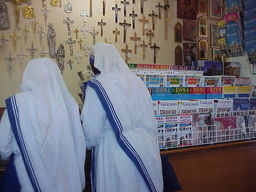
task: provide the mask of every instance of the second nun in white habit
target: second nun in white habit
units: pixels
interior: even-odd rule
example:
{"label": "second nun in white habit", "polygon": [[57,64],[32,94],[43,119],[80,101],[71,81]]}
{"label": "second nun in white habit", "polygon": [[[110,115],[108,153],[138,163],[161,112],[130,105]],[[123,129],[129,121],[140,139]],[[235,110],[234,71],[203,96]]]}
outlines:
{"label": "second nun in white habit", "polygon": [[46,58],[31,60],[27,65],[23,77],[23,81],[21,87],[21,92],[14,95],[6,100],[7,109],[4,114],[0,126],[0,156],[5,159],[9,157],[11,153],[14,153],[14,162],[22,192],[79,192],[83,191],[85,183],[84,169],[85,153],[85,139],[80,120],[79,109],[77,103],[68,91],[66,87],[56,63],[50,59]]}
{"label": "second nun in white habit", "polygon": [[95,57],[94,62],[94,67],[100,71],[100,74],[88,82],[85,91],[85,102],[82,113],[82,119],[86,137],[87,147],[93,149],[92,176],[92,182],[93,190],[97,192],[163,192],[162,170],[159,149],[157,142],[157,126],[153,114],[151,97],[143,82],[131,72],[117,50],[113,45],[104,43],[96,43],[93,47]]}

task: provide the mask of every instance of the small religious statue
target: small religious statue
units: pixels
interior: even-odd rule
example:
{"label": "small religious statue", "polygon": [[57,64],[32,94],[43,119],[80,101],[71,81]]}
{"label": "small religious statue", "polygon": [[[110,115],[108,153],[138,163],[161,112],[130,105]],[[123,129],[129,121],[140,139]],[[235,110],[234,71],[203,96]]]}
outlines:
{"label": "small religious statue", "polygon": [[8,16],[8,11],[7,7],[4,3],[0,2],[0,30],[6,30],[10,28],[10,22]]}
{"label": "small religious statue", "polygon": [[60,44],[57,50],[56,55],[57,63],[59,68],[61,72],[62,74],[64,70],[64,66],[65,52],[64,45],[62,44]]}
{"label": "small religious statue", "polygon": [[56,39],[56,35],[55,31],[53,27],[53,24],[49,23],[51,24],[48,24],[47,40],[48,45],[49,49],[49,54],[51,58],[55,58],[55,53]]}

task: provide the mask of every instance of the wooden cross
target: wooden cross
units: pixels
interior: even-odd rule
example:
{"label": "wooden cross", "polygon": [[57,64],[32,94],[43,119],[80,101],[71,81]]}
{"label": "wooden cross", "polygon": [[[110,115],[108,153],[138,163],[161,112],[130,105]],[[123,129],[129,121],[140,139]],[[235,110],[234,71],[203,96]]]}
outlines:
{"label": "wooden cross", "polygon": [[81,32],[77,29],[75,29],[74,32],[76,35],[76,39],[78,39],[78,33]]}
{"label": "wooden cross", "polygon": [[41,49],[40,54],[41,57],[45,57],[45,55],[49,52],[43,48],[45,47],[42,47],[42,51]]}
{"label": "wooden cross", "polygon": [[129,15],[132,19],[132,26],[134,30],[135,28],[135,18],[139,15],[135,14],[135,12],[133,8],[131,15],[130,13]]}
{"label": "wooden cross", "polygon": [[140,10],[142,15],[144,12],[144,1],[147,1],[145,0],[140,0]]}
{"label": "wooden cross", "polygon": [[89,0],[89,6],[90,10],[89,11],[90,17],[92,17],[92,0]]}
{"label": "wooden cross", "polygon": [[137,41],[140,41],[140,37],[137,37],[136,31],[135,33],[134,31],[134,36],[129,38],[133,41],[134,41],[134,54],[138,53],[137,52]]}
{"label": "wooden cross", "polygon": [[16,53],[16,47],[17,39],[21,37],[19,36],[17,36],[16,31],[16,29],[14,29],[13,34],[9,36],[12,40],[14,50]]}
{"label": "wooden cross", "polygon": [[152,43],[152,37],[154,37],[154,32],[151,30],[149,30],[146,32],[146,36],[150,37],[149,38],[149,44],[151,47]]}
{"label": "wooden cross", "polygon": [[164,32],[165,40],[168,40],[168,27],[167,29],[168,21],[168,11],[170,6],[169,5],[169,1],[167,0],[163,0],[165,1],[164,4],[164,18],[165,16],[164,21]]}
{"label": "wooden cross", "polygon": [[69,45],[70,55],[71,56],[73,56],[73,44],[77,43],[76,42],[75,40],[72,40],[72,37],[68,37],[68,38],[69,39],[64,42]]}
{"label": "wooden cross", "polygon": [[161,9],[165,7],[162,5],[161,4],[159,1],[158,4],[156,6],[158,9],[158,16],[160,20],[161,18]]}
{"label": "wooden cross", "polygon": [[34,57],[34,53],[39,49],[37,49],[34,47],[34,43],[32,41],[31,48],[26,49],[29,51],[30,51],[31,55],[31,59],[35,58]]}
{"label": "wooden cross", "polygon": [[94,30],[96,29],[94,27],[93,30],[90,32],[93,37],[93,44],[97,43],[96,42],[96,36],[98,35],[98,31]]}
{"label": "wooden cross", "polygon": [[116,43],[118,39],[118,35],[120,34],[120,32],[116,27],[114,31],[113,29],[113,33],[115,34],[115,41]]}
{"label": "wooden cross", "polygon": [[36,28],[37,30],[37,25],[41,24],[34,19],[31,23],[33,31],[34,37],[35,39]]}
{"label": "wooden cross", "polygon": [[125,53],[125,61],[127,64],[129,56],[128,55],[128,54],[133,52],[132,51],[131,49],[128,49],[128,46],[127,43],[125,49],[121,49],[121,51]]}
{"label": "wooden cross", "polygon": [[27,43],[28,32],[31,32],[27,29],[27,25],[26,24],[24,30],[23,28],[24,36],[25,43]]}
{"label": "wooden cross", "polygon": [[152,9],[152,13],[148,15],[152,18],[152,29],[154,32],[155,28],[155,17],[157,17],[159,16],[155,14],[153,10]]}
{"label": "wooden cross", "polygon": [[69,64],[71,70],[72,70],[72,66],[73,62],[70,58],[67,63]]}
{"label": "wooden cross", "polygon": [[38,30],[39,35],[40,45],[42,45],[42,40],[45,35],[46,32],[42,29],[42,25],[39,31]]}
{"label": "wooden cross", "polygon": [[44,6],[43,7],[41,10],[43,14],[45,23],[45,27],[47,23],[48,13],[49,11],[50,13],[50,10],[46,8],[48,7],[46,5]]}
{"label": "wooden cross", "polygon": [[126,6],[130,4],[129,3],[127,0],[123,0],[122,2],[121,0],[121,4],[123,4],[124,8],[124,17],[126,17]]}
{"label": "wooden cross", "polygon": [[98,22],[98,24],[101,28],[101,36],[103,36],[103,26],[107,25],[106,24],[106,22],[103,22],[103,21],[102,17],[100,22]]}
{"label": "wooden cross", "polygon": [[157,50],[161,48],[157,46],[155,42],[153,46],[150,46],[150,48],[154,50],[154,63],[156,63],[156,58]]}
{"label": "wooden cross", "polygon": [[71,30],[70,25],[74,23],[74,20],[71,20],[70,17],[67,17],[66,20],[63,20],[64,24],[66,24],[68,29],[68,36],[71,36]]}
{"label": "wooden cross", "polygon": [[80,38],[78,42],[80,46],[80,51],[82,49],[82,45],[84,41],[81,39]]}
{"label": "wooden cross", "polygon": [[0,46],[4,46],[5,43],[8,42],[8,39],[5,39],[4,34],[3,32],[2,35],[2,36],[0,40]]}
{"label": "wooden cross", "polygon": [[102,1],[103,9],[103,16],[105,16],[106,5],[106,1],[104,0]]}
{"label": "wooden cross", "polygon": [[87,17],[89,17],[88,12],[89,11],[83,10],[80,14],[81,17],[83,17],[83,23],[87,23]]}
{"label": "wooden cross", "polygon": [[146,48],[148,47],[147,43],[146,45],[144,39],[142,44],[139,45],[142,47],[142,53],[143,61],[145,59],[146,53]]}
{"label": "wooden cross", "polygon": [[119,23],[119,25],[123,26],[123,42],[126,43],[126,38],[127,28],[131,26],[131,24],[127,23],[126,20],[125,18],[123,23]]}
{"label": "wooden cross", "polygon": [[11,51],[9,51],[9,56],[4,58],[7,63],[8,66],[8,70],[10,74],[12,70],[13,61],[17,58],[12,57]]}
{"label": "wooden cross", "polygon": [[148,19],[145,18],[145,15],[143,15],[143,17],[139,19],[139,22],[142,22],[142,31],[144,37],[145,34],[145,24],[149,22]]}
{"label": "wooden cross", "polygon": [[118,23],[118,11],[121,11],[121,8],[118,8],[118,5],[116,1],[115,7],[112,7],[112,11],[113,9],[115,13],[115,23]]}
{"label": "wooden cross", "polygon": [[19,58],[19,63],[22,64],[24,63],[23,60],[27,55],[28,57],[28,54],[23,53],[23,49],[21,46],[20,51],[20,53],[17,53],[17,57]]}

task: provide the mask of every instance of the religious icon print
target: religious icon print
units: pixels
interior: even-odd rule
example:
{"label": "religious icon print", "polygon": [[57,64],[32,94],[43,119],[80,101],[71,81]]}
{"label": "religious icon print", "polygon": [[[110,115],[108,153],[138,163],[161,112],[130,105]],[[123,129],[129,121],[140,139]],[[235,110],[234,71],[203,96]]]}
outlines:
{"label": "religious icon print", "polygon": [[183,19],[187,19],[196,20],[197,16],[197,0],[178,0],[177,3],[177,17]]}
{"label": "religious icon print", "polygon": [[200,41],[199,39],[198,46],[198,56],[199,60],[207,60],[208,58],[208,52],[209,46],[208,48],[208,43],[205,39],[201,39]]}
{"label": "religious icon print", "polygon": [[217,19],[222,19],[223,14],[222,13],[223,5],[222,0],[209,0],[209,14],[210,18]]}
{"label": "religious icon print", "polygon": [[177,66],[181,66],[182,64],[182,49],[180,45],[177,45],[175,49],[175,65]]}
{"label": "religious icon print", "polygon": [[183,41],[189,41],[196,42],[197,40],[197,30],[196,21],[190,20],[183,20]]}
{"label": "religious icon print", "polygon": [[198,0],[198,14],[207,15],[208,15],[208,0]]}
{"label": "religious icon print", "polygon": [[187,66],[192,66],[192,62],[197,60],[197,48],[196,43],[183,43],[183,52],[184,64]]}
{"label": "religious icon print", "polygon": [[10,28],[10,23],[8,15],[8,11],[7,7],[4,3],[0,2],[0,30],[6,30]]}
{"label": "religious icon print", "polygon": [[218,43],[220,38],[221,38],[220,34],[219,33],[218,25],[216,24],[211,24],[210,32],[211,36],[211,47],[219,47],[219,43]]}
{"label": "religious icon print", "polygon": [[175,41],[176,42],[181,43],[182,41],[182,26],[178,21],[175,25],[175,39],[174,37]]}
{"label": "religious icon print", "polygon": [[201,37],[207,37],[208,35],[208,24],[207,17],[205,16],[201,16],[203,17],[198,18],[198,36]]}
{"label": "religious icon print", "polygon": [[217,48],[213,48],[212,53],[212,60],[215,61],[222,61],[222,57],[221,50]]}

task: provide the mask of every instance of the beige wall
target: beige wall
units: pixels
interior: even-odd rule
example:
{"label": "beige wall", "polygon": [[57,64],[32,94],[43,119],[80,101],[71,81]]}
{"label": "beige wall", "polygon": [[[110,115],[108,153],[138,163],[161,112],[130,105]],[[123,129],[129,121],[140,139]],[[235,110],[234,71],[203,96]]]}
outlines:
{"label": "beige wall", "polygon": [[[6,98],[19,90],[19,86],[21,82],[23,72],[27,62],[31,59],[29,55],[24,61],[24,65],[20,65],[16,55],[14,53],[10,37],[9,41],[3,49],[0,48],[0,107],[5,106],[4,101]],[[90,29],[94,28],[100,32],[100,28],[97,24],[101,17],[107,23],[104,29],[104,35],[102,38],[99,33],[97,37],[97,42],[104,42],[106,37],[108,42],[112,42],[121,51],[125,46],[122,40],[123,34],[122,27],[114,23],[114,13],[111,7],[115,5],[115,0],[106,0],[106,16],[102,16],[102,0],[93,0],[93,17],[88,19],[86,26]],[[75,22],[71,26],[73,39],[75,39],[75,35],[73,32],[76,28],[79,29],[83,26],[82,17],[80,17],[80,12],[85,9],[89,10],[89,0],[78,0],[74,1],[70,0],[73,4],[73,12],[70,14],[65,13],[63,7],[52,7],[48,4],[50,0],[46,0],[49,11],[47,23],[53,23],[57,36],[56,48],[67,39],[67,28],[63,21],[67,17],[71,17]],[[164,40],[164,22],[163,11],[162,14],[162,20],[156,19],[156,27],[155,36],[152,42],[156,42],[160,48],[157,57],[157,64],[174,64],[174,48],[178,45],[174,41],[173,33],[175,24],[178,20],[176,17],[176,12],[177,0],[170,0],[170,5],[168,22],[168,40]],[[80,99],[77,94],[81,92],[79,85],[80,78],[76,75],[78,71],[85,70],[88,63],[88,57],[86,57],[84,51],[80,51],[78,43],[74,45],[74,55],[71,59],[74,61],[73,70],[70,70],[69,65],[66,63],[70,57],[69,53],[69,49],[67,45],[65,45],[66,56],[65,61],[65,69],[63,75],[65,81],[70,91],[79,103],[81,103]],[[16,34],[21,37],[17,42],[16,54],[20,52],[20,48],[22,47],[24,52],[28,53],[27,48],[31,48],[32,40],[36,46],[40,51],[43,47],[48,50],[46,38],[43,39],[43,45],[40,46],[38,32],[34,38],[31,27],[31,20],[25,19],[21,16],[19,27],[20,27]],[[132,53],[129,63],[144,63],[149,64],[153,63],[153,52],[151,49],[147,48],[145,61],[142,58],[142,49],[138,47],[138,51],[136,55]],[[41,10],[41,1],[36,0],[32,0],[32,6],[35,10],[36,20],[42,23],[37,28],[38,31],[41,25],[45,31],[47,31],[47,27],[44,22],[43,16]],[[136,30],[138,36],[144,38],[147,44],[148,40],[146,36],[142,37],[142,26],[137,19],[135,31],[131,26],[128,30],[127,41],[130,49],[133,49],[133,43],[130,38]],[[11,30],[2,31],[7,38],[12,33],[15,24],[14,7],[10,2],[7,3],[11,25]],[[9,75],[6,61],[3,59],[8,56],[9,50],[12,50],[12,55],[17,58],[13,63],[13,71]],[[147,15],[153,10],[158,14],[158,12],[155,6],[158,1],[149,1],[145,1],[145,9],[144,11],[147,18],[150,19]],[[136,0],[136,5],[130,4],[127,10],[127,14],[129,14],[133,7],[140,19],[140,7],[139,0]],[[25,45],[23,29],[26,24],[30,31],[27,44]],[[114,36],[112,32],[116,26],[120,31],[120,35],[117,43],[114,42]],[[79,51],[83,54],[81,63],[77,65],[75,56]],[[93,41],[91,35],[87,33],[87,38],[82,40],[92,46]],[[241,60],[245,66],[249,66],[244,56]],[[123,11],[119,15],[119,22],[123,22]],[[130,17],[126,17],[127,22],[131,23]],[[36,52],[35,57],[40,57],[39,52]],[[151,28],[151,21],[146,27]],[[69,1],[63,0],[63,5]],[[79,37],[82,37],[82,33],[79,33]],[[248,76],[247,72],[242,74]],[[119,7],[123,8],[119,2]]]}

